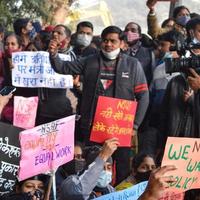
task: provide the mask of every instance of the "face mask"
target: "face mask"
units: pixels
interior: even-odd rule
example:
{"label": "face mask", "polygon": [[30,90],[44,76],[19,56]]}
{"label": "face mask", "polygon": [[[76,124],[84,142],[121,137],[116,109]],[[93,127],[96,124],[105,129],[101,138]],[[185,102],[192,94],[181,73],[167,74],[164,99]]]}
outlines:
{"label": "face mask", "polygon": [[185,26],[190,19],[191,19],[190,16],[179,16],[176,20],[176,22],[177,24],[182,26],[185,27]]}
{"label": "face mask", "polygon": [[64,165],[63,164],[63,168],[68,175],[76,174],[82,170],[83,170],[83,167],[84,169],[86,163],[85,160],[79,160],[73,159],[73,160],[69,162]]}
{"label": "face mask", "polygon": [[85,47],[89,46],[92,40],[92,36],[91,35],[83,34],[78,34],[77,37],[77,41],[76,39],[77,44]]}
{"label": "face mask", "polygon": [[116,50],[109,52],[107,52],[102,49],[102,52],[105,57],[111,60],[112,60],[116,59],[120,52],[120,48],[117,48]]}
{"label": "face mask", "polygon": [[112,180],[112,173],[108,171],[104,170],[101,172],[101,173],[97,182],[97,187],[104,188],[107,186],[108,186],[108,185]]}
{"label": "face mask", "polygon": [[6,49],[4,55],[5,53],[5,57],[11,58],[12,57],[12,53],[21,51],[18,49],[14,50],[8,49]]}
{"label": "face mask", "polygon": [[28,32],[29,37],[31,40],[35,37],[36,33],[36,31],[34,27]]}
{"label": "face mask", "polygon": [[139,182],[147,181],[149,179],[151,172],[152,171],[149,171],[145,172],[137,172],[137,174],[135,176],[136,180]]}
{"label": "face mask", "polygon": [[170,52],[166,52],[163,57],[163,60],[169,58],[173,58],[172,54]]}
{"label": "face mask", "polygon": [[140,37],[139,38],[139,33],[134,33],[130,31],[128,31],[127,34],[127,41],[130,42],[137,41]]}
{"label": "face mask", "polygon": [[200,40],[199,40],[196,38],[195,37],[192,41],[193,44],[200,44]]}

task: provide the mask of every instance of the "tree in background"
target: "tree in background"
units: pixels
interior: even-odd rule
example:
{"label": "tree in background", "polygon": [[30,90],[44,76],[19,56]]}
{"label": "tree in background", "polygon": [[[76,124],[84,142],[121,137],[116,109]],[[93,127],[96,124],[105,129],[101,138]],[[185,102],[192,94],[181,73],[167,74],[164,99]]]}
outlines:
{"label": "tree in background", "polygon": [[12,29],[12,24],[15,19],[21,17],[28,17],[32,19],[41,19],[42,23],[45,24],[51,24],[60,23],[64,22],[65,19],[68,14],[69,8],[69,7],[72,3],[75,0],[8,0],[0,0],[0,23],[2,23],[10,29]]}

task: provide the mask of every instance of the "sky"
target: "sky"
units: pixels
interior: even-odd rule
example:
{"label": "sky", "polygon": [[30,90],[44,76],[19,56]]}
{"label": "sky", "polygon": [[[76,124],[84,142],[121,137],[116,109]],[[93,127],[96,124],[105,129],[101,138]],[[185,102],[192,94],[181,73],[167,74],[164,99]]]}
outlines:
{"label": "sky", "polygon": [[[118,26],[122,28],[123,29],[128,22],[133,21],[141,25],[143,34],[147,32],[147,24],[146,19],[148,11],[148,9],[146,5],[146,0],[103,0],[106,2],[108,9],[109,9],[113,19],[113,24]],[[168,18],[169,14],[169,8],[170,3],[168,2],[158,2],[155,7],[158,18],[160,24],[164,19]],[[182,4],[189,8],[191,12],[195,12],[200,13],[200,0],[182,0]],[[97,17],[88,18],[94,25],[96,34],[99,34],[104,27],[100,16],[95,16]],[[79,0],[80,4],[88,9],[89,5],[93,5],[97,4],[97,3],[102,0]]]}

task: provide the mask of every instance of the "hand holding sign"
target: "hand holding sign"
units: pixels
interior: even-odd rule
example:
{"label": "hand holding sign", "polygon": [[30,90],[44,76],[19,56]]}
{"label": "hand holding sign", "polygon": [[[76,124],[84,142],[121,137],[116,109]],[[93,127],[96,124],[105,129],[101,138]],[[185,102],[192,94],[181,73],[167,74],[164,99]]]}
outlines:
{"label": "hand holding sign", "polygon": [[117,138],[114,138],[106,140],[101,151],[99,155],[100,158],[106,162],[107,161],[109,157],[111,157],[114,152],[117,148],[119,144],[119,140]]}
{"label": "hand holding sign", "polygon": [[150,10],[154,9],[154,7],[158,0],[147,0],[146,4],[147,6]]}
{"label": "hand holding sign", "polygon": [[158,199],[162,197],[165,189],[169,187],[169,185],[168,184],[175,181],[172,177],[164,175],[168,172],[176,169],[176,167],[172,165],[168,165],[157,169],[152,172],[148,182],[148,184],[144,194],[139,198],[139,200],[154,199]]}

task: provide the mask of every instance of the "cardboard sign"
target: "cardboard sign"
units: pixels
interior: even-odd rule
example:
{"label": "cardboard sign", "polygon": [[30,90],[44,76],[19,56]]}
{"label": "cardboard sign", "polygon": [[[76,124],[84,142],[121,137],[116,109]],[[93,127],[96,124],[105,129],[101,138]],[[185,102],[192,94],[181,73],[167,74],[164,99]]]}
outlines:
{"label": "cardboard sign", "polygon": [[15,127],[11,125],[0,122],[0,173],[0,196],[5,194],[8,193],[14,189],[14,187],[18,170],[19,166],[20,156],[19,132],[23,130],[20,128]]}
{"label": "cardboard sign", "polygon": [[161,200],[184,200],[185,193],[178,193],[167,191],[169,192],[165,192],[162,198],[158,199]]}
{"label": "cardboard sign", "polygon": [[40,51],[38,52],[17,52],[12,54],[12,63],[14,67],[12,70],[12,85],[19,87],[23,87],[36,88],[40,87],[51,88],[72,88],[73,86],[73,77],[70,75],[62,75],[55,72],[51,66],[49,58],[49,52]]}
{"label": "cardboard sign", "polygon": [[35,122],[37,110],[38,104],[38,97],[31,97],[27,98],[18,96],[15,96],[14,99],[14,117],[13,124],[18,127],[24,128],[25,129],[29,129],[34,127],[35,126]]}
{"label": "cardboard sign", "polygon": [[[75,115],[64,118],[45,124],[36,127],[32,129],[26,130],[20,133],[21,156],[20,165],[19,176],[19,180],[23,180],[30,177],[55,169],[61,165],[68,162],[73,159],[74,155],[74,135],[75,119]],[[26,170],[30,168],[32,170]]]}
{"label": "cardboard sign", "polygon": [[119,140],[120,146],[125,146],[129,147],[131,144],[131,138],[133,134],[133,127],[136,110],[137,104],[137,102],[120,99],[101,96],[100,96],[98,100],[96,111],[93,124],[90,140],[95,142],[102,143],[107,139],[115,137],[120,139]]}
{"label": "cardboard sign", "polygon": [[169,191],[180,192],[186,191],[191,189],[200,188],[200,139],[194,138],[169,137],[168,137],[165,149],[164,158],[163,156],[162,166],[169,165],[175,165],[177,168],[177,170],[173,171],[168,174],[176,179],[176,183],[171,183],[170,186]]}
{"label": "cardboard sign", "polygon": [[135,200],[139,198],[144,191],[147,185],[147,181],[143,182],[142,182],[127,189],[121,191],[115,192],[105,195],[102,196],[94,199],[98,200],[120,200],[124,199],[129,200]]}

